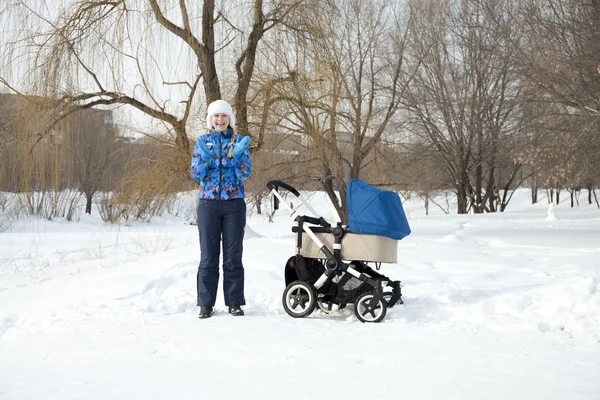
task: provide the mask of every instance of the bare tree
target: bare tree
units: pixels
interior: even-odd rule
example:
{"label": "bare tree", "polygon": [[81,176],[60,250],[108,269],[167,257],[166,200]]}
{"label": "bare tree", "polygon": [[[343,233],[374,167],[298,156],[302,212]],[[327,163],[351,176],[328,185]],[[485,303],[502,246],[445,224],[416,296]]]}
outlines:
{"label": "bare tree", "polygon": [[97,112],[84,114],[78,113],[68,120],[68,125],[64,130],[66,134],[64,145],[68,147],[67,152],[69,158],[72,162],[72,167],[75,173],[76,185],[86,198],[85,213],[91,214],[93,197],[98,190],[107,187],[106,182],[109,171],[109,166],[111,162],[115,161],[117,148],[116,144],[118,132],[111,119],[112,115],[108,112],[96,111]]}
{"label": "bare tree", "polygon": [[413,115],[414,132],[433,146],[443,158],[444,170],[455,188],[458,201],[458,213],[466,213],[470,209],[477,212],[493,209],[494,189],[498,186],[496,168],[496,157],[503,149],[500,145],[515,127],[514,118],[519,91],[512,68],[510,50],[493,32],[487,10],[474,1],[451,2],[432,0],[413,4],[415,27],[410,50],[424,59],[414,82],[403,98],[403,102]]}
{"label": "bare tree", "polygon": [[519,27],[519,35],[511,35],[504,31],[505,40],[511,43],[517,57],[520,76],[527,88],[528,94],[529,121],[541,128],[534,128],[542,138],[534,141],[535,145],[529,152],[528,162],[544,166],[542,171],[549,186],[559,194],[562,188],[574,193],[573,187],[583,186],[588,188],[588,201],[592,202],[592,195],[600,174],[596,150],[600,144],[597,128],[600,117],[600,70],[597,56],[600,51],[600,4],[596,1],[564,2],[549,0],[535,0],[515,3],[515,10],[509,14],[514,24]]}
{"label": "bare tree", "polygon": [[[214,0],[207,0],[195,5],[183,0],[149,1],[122,0],[106,1],[74,0],[64,9],[57,9],[53,2],[17,0],[7,3],[0,12],[5,18],[23,21],[28,29],[23,29],[2,47],[2,58],[9,60],[0,74],[0,82],[13,91],[23,93],[34,89],[60,98],[61,107],[54,122],[39,132],[38,141],[48,134],[60,120],[83,108],[112,105],[128,105],[163,125],[169,133],[169,144],[181,153],[180,169],[187,167],[189,150],[188,125],[197,108],[197,90],[200,84],[204,91],[203,100],[210,102],[222,97],[222,80],[231,70],[236,73],[227,89],[232,90],[239,130],[248,132],[247,98],[255,67],[257,47],[265,33],[282,22],[301,1],[264,2],[255,0],[250,3],[223,3],[218,8]],[[34,80],[30,88],[17,84],[23,76],[14,70],[27,65],[27,74]],[[16,31],[5,31],[6,36]]]}
{"label": "bare tree", "polygon": [[597,56],[600,51],[600,4],[596,1],[564,2],[549,0],[535,0],[521,3],[513,15],[514,20],[521,26],[521,36],[518,41],[513,39],[513,44],[518,51],[521,71],[530,83],[536,85],[541,91],[540,101],[550,99],[579,110],[586,115],[600,117],[600,79]]}
{"label": "bare tree", "polygon": [[311,175],[319,181],[331,200],[342,221],[346,221],[346,184],[349,179],[358,178],[382,138],[400,133],[387,131],[388,125],[400,108],[400,97],[411,78],[416,65],[405,63],[405,45],[409,34],[408,27],[409,14],[401,9],[396,9],[396,3],[391,1],[371,2],[353,1],[338,1],[311,2],[294,16],[303,22],[295,24],[305,28],[296,36],[283,38],[294,51],[274,52],[281,79],[273,88],[271,103],[283,102],[286,106],[281,119],[280,128],[307,136],[309,152],[306,157],[313,159]]}
{"label": "bare tree", "polygon": [[403,178],[402,180],[408,183],[402,188],[406,191],[410,190],[411,195],[415,194],[423,200],[426,214],[429,214],[430,205],[434,204],[447,213],[450,211],[437,203],[439,195],[445,196],[452,190],[453,186],[452,182],[448,180],[447,175],[440,170],[440,166],[443,165],[443,160],[439,151],[429,143],[414,141],[408,145],[408,156],[400,158],[396,169]]}

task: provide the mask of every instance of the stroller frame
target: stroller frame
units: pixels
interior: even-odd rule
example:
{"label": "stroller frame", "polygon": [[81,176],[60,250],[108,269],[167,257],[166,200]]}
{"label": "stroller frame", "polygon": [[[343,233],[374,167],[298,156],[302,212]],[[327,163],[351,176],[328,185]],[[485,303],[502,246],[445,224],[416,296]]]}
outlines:
{"label": "stroller frame", "polygon": [[[374,262],[378,270],[382,262],[370,260],[342,260],[343,237],[350,232],[348,228],[339,223],[334,227],[315,211],[297,189],[283,182],[274,179],[266,184],[274,198],[274,211],[279,209],[279,202],[290,212],[290,217],[296,222],[291,231],[297,234],[296,253],[286,264],[286,286],[282,299],[283,306],[288,315],[296,318],[307,317],[318,307],[327,314],[337,306],[339,310],[350,303],[354,303],[354,314],[362,322],[379,322],[384,319],[388,308],[391,308],[397,304],[402,304],[401,282],[392,280],[369,267],[368,262]],[[297,197],[314,216],[299,215],[283,198],[279,192],[279,188],[283,188]],[[318,247],[322,256],[315,258],[301,256],[303,234],[307,235]],[[336,296],[343,286],[352,279],[361,283],[352,299],[340,301],[340,297]],[[333,236],[333,251],[316,235],[329,234]],[[306,271],[307,263],[312,270]]]}

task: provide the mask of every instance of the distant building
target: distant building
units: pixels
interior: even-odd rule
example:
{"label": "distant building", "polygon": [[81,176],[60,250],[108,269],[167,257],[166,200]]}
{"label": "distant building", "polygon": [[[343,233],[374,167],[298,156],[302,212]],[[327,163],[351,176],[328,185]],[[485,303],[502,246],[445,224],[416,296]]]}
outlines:
{"label": "distant building", "polygon": [[53,184],[55,188],[72,187],[77,180],[77,163],[83,158],[91,157],[89,153],[75,157],[71,153],[75,148],[82,149],[86,146],[94,151],[100,147],[98,143],[111,141],[117,133],[111,110],[86,109],[75,112],[58,122],[61,108],[56,100],[38,96],[28,96],[0,93],[0,167],[0,190],[17,191],[23,188],[39,188]]}
{"label": "distant building", "polygon": [[85,120],[87,125],[99,130],[106,129],[114,130],[112,110],[84,109],[70,115],[54,126],[40,140],[40,136],[59,116],[60,108],[56,106],[56,100],[39,96],[26,96],[15,94],[0,93],[0,139],[0,143],[6,143],[16,140],[28,142],[32,145],[39,141],[45,144],[54,145],[61,145],[64,140],[65,133],[75,124],[74,120]]}

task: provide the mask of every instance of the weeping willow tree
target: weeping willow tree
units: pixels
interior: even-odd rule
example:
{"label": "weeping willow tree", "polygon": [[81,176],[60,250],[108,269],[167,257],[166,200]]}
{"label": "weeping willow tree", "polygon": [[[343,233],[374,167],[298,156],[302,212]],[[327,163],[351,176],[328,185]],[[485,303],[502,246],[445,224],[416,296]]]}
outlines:
{"label": "weeping willow tree", "polygon": [[36,94],[54,99],[54,119],[37,131],[34,143],[39,143],[57,127],[60,121],[79,110],[96,107],[126,106],[147,120],[167,148],[173,150],[175,180],[187,168],[190,148],[188,129],[201,129],[205,104],[222,97],[225,92],[235,108],[238,130],[248,133],[248,95],[253,79],[257,50],[265,33],[286,21],[287,16],[301,1],[249,2],[233,1],[219,3],[212,0],[197,2],[178,0],[121,0],[107,1],[73,0],[67,1],[21,0],[4,2],[0,13],[4,40],[0,54],[4,62],[0,70],[0,83],[9,91],[25,95]]}

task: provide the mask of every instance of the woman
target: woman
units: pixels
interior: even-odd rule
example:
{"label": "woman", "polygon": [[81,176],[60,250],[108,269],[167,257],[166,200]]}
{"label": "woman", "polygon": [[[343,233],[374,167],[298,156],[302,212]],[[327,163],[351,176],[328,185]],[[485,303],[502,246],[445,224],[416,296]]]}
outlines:
{"label": "woman", "polygon": [[230,314],[236,316],[244,316],[241,306],[245,305],[244,290],[244,271],[242,260],[244,228],[246,221],[246,208],[243,182],[252,173],[248,145],[251,138],[235,134],[235,118],[230,104],[222,100],[218,100],[208,105],[207,118],[208,133],[197,138],[192,157],[190,169],[190,176],[199,183],[197,218],[200,241],[201,258],[197,275],[197,304],[200,308],[199,319],[209,318],[212,314],[218,288],[221,239],[223,247],[223,288],[224,300]]}

